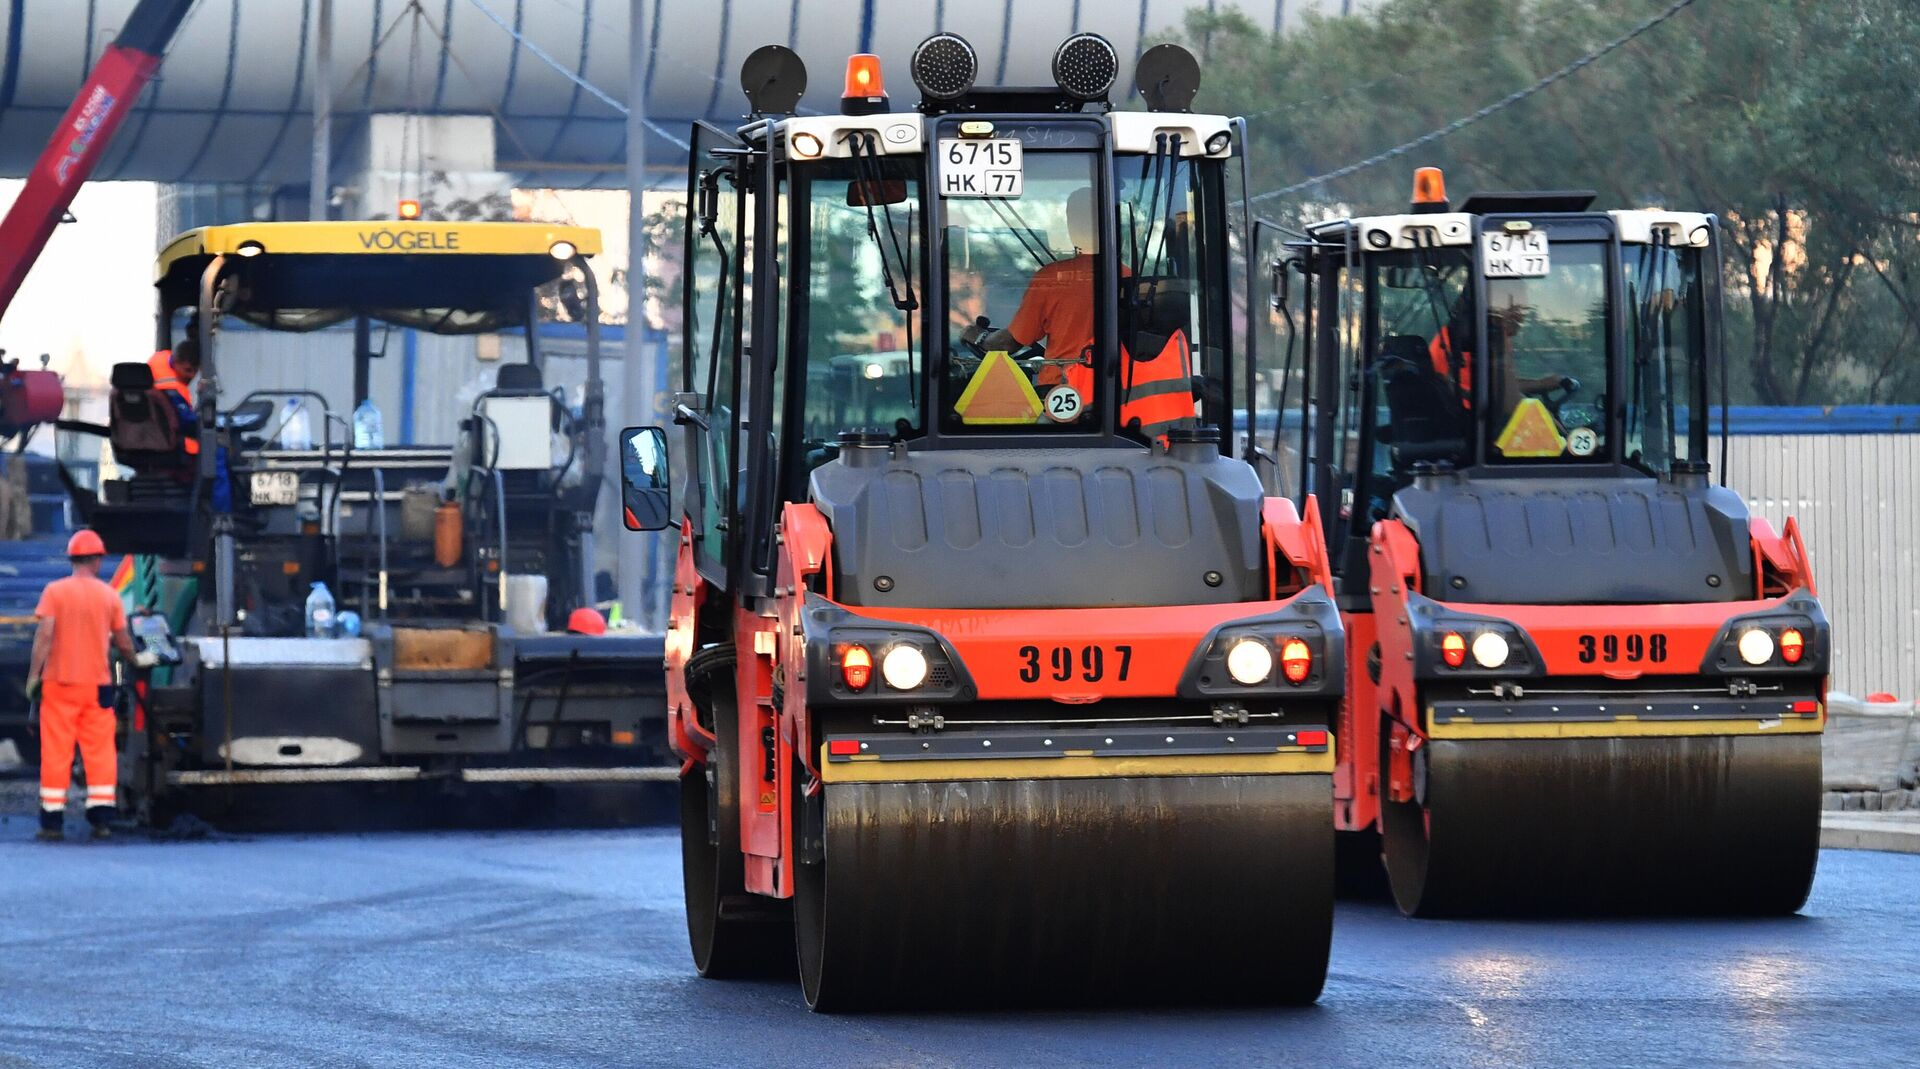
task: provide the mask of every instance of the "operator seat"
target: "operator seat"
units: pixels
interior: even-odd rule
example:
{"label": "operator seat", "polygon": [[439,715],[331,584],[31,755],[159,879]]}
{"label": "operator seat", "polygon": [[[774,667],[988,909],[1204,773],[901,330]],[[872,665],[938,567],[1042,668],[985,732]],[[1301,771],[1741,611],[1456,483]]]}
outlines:
{"label": "operator seat", "polygon": [[1404,469],[1419,461],[1454,460],[1466,452],[1469,414],[1453,381],[1432,368],[1426,340],[1414,335],[1388,335],[1383,339],[1377,373],[1383,377],[1384,393],[1389,411],[1391,435],[1382,437],[1391,443],[1395,469]]}
{"label": "operator seat", "polygon": [[100,499],[85,506],[86,521],[102,538],[111,552],[180,557],[188,553],[194,510],[193,463],[182,448],[183,437],[174,405],[155,387],[151,370],[145,363],[117,363],[111,371],[107,436],[117,463],[133,470],[132,479],[103,479]]}
{"label": "operator seat", "polygon": [[145,363],[125,362],[114,365],[110,378],[109,437],[116,461],[133,469],[137,475],[176,472],[187,467],[178,415],[173,405],[155,386],[151,368]]}

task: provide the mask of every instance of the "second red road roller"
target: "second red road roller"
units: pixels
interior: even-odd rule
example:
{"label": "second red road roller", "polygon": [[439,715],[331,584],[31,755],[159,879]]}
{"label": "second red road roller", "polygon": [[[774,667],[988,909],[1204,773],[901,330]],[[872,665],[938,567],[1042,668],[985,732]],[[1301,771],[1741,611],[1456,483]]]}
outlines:
{"label": "second red road roller", "polygon": [[1228,179],[1243,149],[1232,121],[1189,111],[1200,73],[1192,56],[1171,45],[1146,52],[1135,78],[1151,110],[1119,113],[1108,104],[1121,61],[1103,38],[1081,33],[1059,46],[1050,87],[981,87],[967,41],[940,33],[912,53],[918,108],[892,108],[877,57],[853,56],[836,114],[800,108],[806,68],[784,47],[761,48],[741,72],[753,116],[737,129],[694,129],[687,230],[677,495],[661,428],[624,431],[620,449],[628,525],[679,530],[668,652],[671,742],[683,759],[682,836],[689,932],[696,967],[710,977],[797,972],[808,1003],[819,1010],[1014,1002],[1308,1003],[1325,978],[1332,910],[1334,714],[1348,672],[1317,508],[1266,495],[1253,465],[1230,449],[1236,412],[1252,408],[1230,341]]}
{"label": "second red road roller", "polygon": [[1304,276],[1314,383],[1306,484],[1315,488],[1350,655],[1334,794],[1339,829],[1378,837],[1394,899],[1408,914],[1791,913],[1807,898],[1817,857],[1824,702],[1831,641],[1805,545],[1791,519],[1777,532],[1725,484],[1725,428],[1715,481],[1709,397],[1725,403],[1716,219],[1684,210],[1592,210],[1590,193],[1482,194],[1453,209],[1438,170],[1421,171],[1411,212],[1316,224],[1279,277]]}

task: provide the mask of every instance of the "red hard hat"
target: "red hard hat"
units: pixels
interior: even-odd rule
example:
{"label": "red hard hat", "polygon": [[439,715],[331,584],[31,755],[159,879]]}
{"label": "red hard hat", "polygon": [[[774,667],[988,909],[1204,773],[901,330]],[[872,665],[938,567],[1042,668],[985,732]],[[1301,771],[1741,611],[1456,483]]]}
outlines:
{"label": "red hard hat", "polygon": [[67,555],[72,558],[95,556],[105,556],[106,550],[100,537],[92,530],[83,528],[73,534],[67,546]]}
{"label": "red hard hat", "polygon": [[567,630],[571,633],[594,636],[604,635],[608,629],[604,619],[598,611],[590,607],[581,607],[572,611],[567,621]]}

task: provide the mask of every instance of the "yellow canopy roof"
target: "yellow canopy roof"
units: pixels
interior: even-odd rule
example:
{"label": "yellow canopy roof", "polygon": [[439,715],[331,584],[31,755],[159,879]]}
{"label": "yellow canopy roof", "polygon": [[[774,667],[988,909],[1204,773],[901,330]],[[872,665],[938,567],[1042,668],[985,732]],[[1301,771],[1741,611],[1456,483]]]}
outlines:
{"label": "yellow canopy roof", "polygon": [[357,314],[440,333],[476,333],[525,322],[532,290],[564,275],[573,252],[589,257],[602,251],[600,232],[592,228],[521,222],[328,221],[243,224],[199,228],[176,237],[158,255],[156,282],[165,311],[194,304],[206,266],[224,255],[224,271],[235,281],[228,313],[272,330],[312,330]]}
{"label": "yellow canopy roof", "polygon": [[352,255],[547,256],[558,242],[570,242],[581,255],[592,256],[601,253],[601,233],[595,228],[538,223],[506,222],[385,221],[377,220],[249,223],[197,228],[177,236],[160,251],[156,266],[156,280],[162,279],[183,259],[235,254],[257,246],[263,255]]}

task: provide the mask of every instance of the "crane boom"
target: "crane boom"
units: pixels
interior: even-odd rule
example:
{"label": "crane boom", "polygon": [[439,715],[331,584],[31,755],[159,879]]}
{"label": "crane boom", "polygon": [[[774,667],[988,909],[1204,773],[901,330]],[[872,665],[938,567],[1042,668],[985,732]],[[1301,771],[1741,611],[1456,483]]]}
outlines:
{"label": "crane boom", "polygon": [[194,0],[140,0],[117,36],[97,62],[26,179],[25,187],[0,224],[0,317],[6,310],[81,186],[90,177],[115,132],[159,66],[167,48]]}

